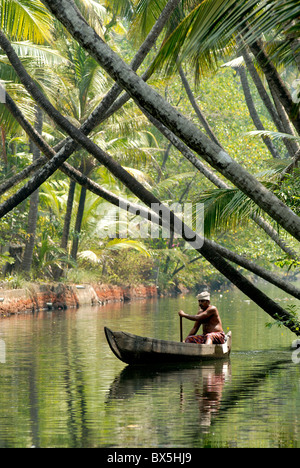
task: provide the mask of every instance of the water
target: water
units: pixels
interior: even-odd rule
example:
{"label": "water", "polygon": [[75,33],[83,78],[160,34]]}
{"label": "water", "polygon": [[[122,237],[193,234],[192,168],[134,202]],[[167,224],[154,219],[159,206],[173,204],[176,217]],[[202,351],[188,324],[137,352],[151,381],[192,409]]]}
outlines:
{"label": "water", "polygon": [[[145,336],[179,340],[179,318],[176,312],[181,309],[194,314],[197,306],[193,296],[134,302],[130,304],[113,304],[102,307],[85,307],[77,310],[57,311],[8,318],[0,321],[0,448],[29,447],[183,447],[300,447],[300,364],[293,363],[291,345],[296,336],[284,328],[264,327],[271,319],[237,290],[213,294],[212,301],[220,309],[224,330],[231,329],[233,337],[233,347],[230,361],[159,370],[131,370],[114,356],[107,345],[103,331],[104,326]],[[300,303],[274,288],[268,288],[267,292],[274,298],[278,298],[285,306]],[[185,335],[191,327],[191,321],[184,321]]]}

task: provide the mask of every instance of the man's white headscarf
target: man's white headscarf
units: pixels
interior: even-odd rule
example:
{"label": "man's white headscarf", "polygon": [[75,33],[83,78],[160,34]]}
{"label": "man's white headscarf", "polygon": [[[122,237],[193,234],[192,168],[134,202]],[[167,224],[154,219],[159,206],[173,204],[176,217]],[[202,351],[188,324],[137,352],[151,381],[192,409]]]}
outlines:
{"label": "man's white headscarf", "polygon": [[210,302],[210,293],[207,291],[203,291],[205,292],[202,292],[197,295],[197,299],[198,301],[201,300],[209,300]]}

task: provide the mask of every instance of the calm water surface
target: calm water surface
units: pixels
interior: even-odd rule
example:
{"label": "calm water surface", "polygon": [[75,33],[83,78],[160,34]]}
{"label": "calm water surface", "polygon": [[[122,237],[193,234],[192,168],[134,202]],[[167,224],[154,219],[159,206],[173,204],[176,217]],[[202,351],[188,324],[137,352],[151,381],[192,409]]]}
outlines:
{"label": "calm water surface", "polygon": [[[272,320],[237,290],[213,294],[212,301],[219,308],[225,330],[230,329],[233,335],[233,347],[230,361],[156,370],[132,370],[114,357],[105,340],[103,327],[127,331],[144,336],[179,340],[179,318],[176,312],[181,309],[194,314],[198,305],[193,296],[136,302],[129,304],[114,304],[103,307],[87,307],[76,310],[45,312],[34,315],[11,317],[0,321],[0,447],[152,447],[300,447],[300,364],[293,363],[291,345],[296,336],[284,328],[264,326]],[[267,292],[286,306],[300,303],[275,288],[268,288]],[[185,335],[191,327],[191,322],[184,321]]]}

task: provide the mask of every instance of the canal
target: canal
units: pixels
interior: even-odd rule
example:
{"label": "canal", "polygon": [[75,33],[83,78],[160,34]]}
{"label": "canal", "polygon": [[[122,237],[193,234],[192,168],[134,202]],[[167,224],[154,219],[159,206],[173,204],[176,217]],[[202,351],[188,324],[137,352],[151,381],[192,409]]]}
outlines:
{"label": "canal", "polygon": [[[236,289],[211,294],[213,302],[219,309],[225,331],[232,330],[233,345],[230,361],[174,367],[166,369],[131,370],[114,356],[107,345],[103,327],[164,339],[179,340],[179,319],[177,312],[180,308],[193,315],[197,309],[197,302],[193,295],[121,304],[109,304],[103,307],[85,307],[63,311],[47,311],[34,315],[13,316],[0,320],[0,448],[57,447],[175,448],[226,447],[300,447],[300,355],[290,349],[295,337],[288,329],[265,326],[271,319]],[[267,293],[286,307],[300,304],[276,288],[262,286]],[[192,323],[184,320],[184,334],[188,333]]]}

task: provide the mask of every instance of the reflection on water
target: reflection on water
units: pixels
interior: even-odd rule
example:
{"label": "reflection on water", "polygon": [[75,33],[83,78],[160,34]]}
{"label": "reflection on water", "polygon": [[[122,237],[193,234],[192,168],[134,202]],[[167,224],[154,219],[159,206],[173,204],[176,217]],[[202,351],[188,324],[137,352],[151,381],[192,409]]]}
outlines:
{"label": "reflection on water", "polygon": [[221,401],[223,388],[226,381],[230,379],[230,361],[215,361],[210,363],[204,363],[192,366],[190,365],[178,367],[170,366],[158,368],[153,367],[148,369],[128,366],[119,374],[113,382],[107,398],[107,404],[109,405],[113,399],[122,400],[132,398],[138,393],[142,393],[144,388],[151,389],[160,388],[161,392],[167,393],[171,386],[175,392],[177,388],[178,395],[177,401],[178,411],[184,413],[188,395],[191,387],[194,397],[198,405],[198,415],[194,415],[195,420],[197,420],[200,428],[210,427],[212,418],[217,414]]}
{"label": "reflection on water", "polygon": [[[300,430],[300,366],[292,362],[290,346],[295,337],[286,329],[266,328],[265,323],[271,320],[236,290],[212,296],[221,313],[224,327],[232,331],[233,345],[230,361],[156,368],[133,369],[118,360],[111,352],[105,340],[103,327],[164,339],[179,339],[179,320],[177,312],[180,308],[192,314],[197,306],[193,297],[170,298],[126,304],[112,304],[105,307],[86,308],[13,317],[0,321],[0,342],[3,346],[0,362],[0,447],[257,447],[297,447]],[[268,292],[274,298],[278,296],[278,291],[272,289]],[[294,303],[283,294],[280,300]]]}

